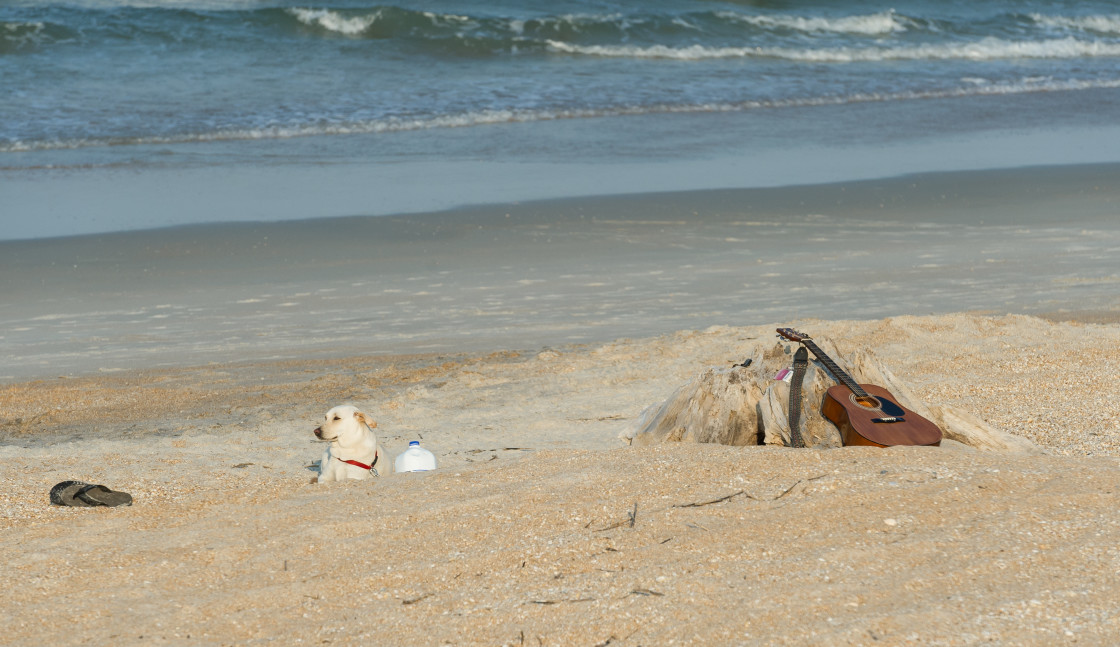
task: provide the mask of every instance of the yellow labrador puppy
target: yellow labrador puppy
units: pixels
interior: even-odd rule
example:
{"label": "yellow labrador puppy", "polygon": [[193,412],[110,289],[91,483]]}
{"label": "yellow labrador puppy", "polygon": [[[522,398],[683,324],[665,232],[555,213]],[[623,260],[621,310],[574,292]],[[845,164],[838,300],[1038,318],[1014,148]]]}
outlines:
{"label": "yellow labrador puppy", "polygon": [[314,430],[314,435],[319,439],[330,443],[324,452],[319,467],[319,476],[312,479],[313,483],[340,481],[347,479],[367,479],[390,471],[389,461],[378,446],[373,430],[378,425],[369,416],[353,406],[346,405],[332,408],[325,414],[323,424]]}

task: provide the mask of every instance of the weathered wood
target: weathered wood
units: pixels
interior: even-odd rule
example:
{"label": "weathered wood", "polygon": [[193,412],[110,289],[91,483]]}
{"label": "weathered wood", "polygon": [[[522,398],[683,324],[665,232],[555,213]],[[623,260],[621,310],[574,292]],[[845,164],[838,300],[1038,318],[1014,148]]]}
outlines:
{"label": "weathered wood", "polygon": [[[789,407],[789,383],[773,379],[781,369],[791,367],[794,345],[779,343],[768,345],[759,343],[738,356],[750,356],[753,362],[747,368],[708,369],[677,389],[664,401],[647,407],[633,424],[623,430],[619,437],[630,444],[642,445],[666,442],[695,442],[734,445],[790,445]],[[1028,440],[1000,431],[978,418],[958,409],[941,405],[930,406],[920,400],[912,389],[871,353],[861,349],[839,349],[827,339],[815,339],[816,343],[859,383],[879,385],[894,395],[899,404],[936,423],[946,438],[983,451],[1037,452],[1042,450]],[[840,431],[820,413],[825,392],[837,382],[829,371],[814,357],[807,367],[802,389],[801,434],[807,448],[833,448],[842,446]]]}
{"label": "weathered wood", "polygon": [[943,431],[945,438],[957,441],[979,450],[1024,453],[1044,453],[1042,449],[1028,439],[999,430],[978,417],[959,409],[945,405],[931,407],[931,419],[937,423]]}
{"label": "weathered wood", "polygon": [[663,403],[649,407],[640,415],[638,423],[633,428],[642,432],[628,438],[635,444],[650,444],[662,442],[685,442],[714,443],[739,446],[757,443],[758,428],[756,404],[761,395],[752,376],[743,368],[709,369],[690,382],[679,388]]}

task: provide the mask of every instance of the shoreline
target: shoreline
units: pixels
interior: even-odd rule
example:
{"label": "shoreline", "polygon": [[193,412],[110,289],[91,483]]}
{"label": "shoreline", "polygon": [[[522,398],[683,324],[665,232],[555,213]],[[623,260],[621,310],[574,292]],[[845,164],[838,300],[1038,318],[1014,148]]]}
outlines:
{"label": "shoreline", "polygon": [[417,216],[367,217],[193,227],[60,239],[0,243],[0,270],[7,281],[0,344],[0,381],[228,362],[421,353],[471,353],[609,341],[719,325],[749,325],[800,318],[871,319],[906,314],[966,312],[1048,314],[1061,318],[1079,312],[1106,322],[1120,312],[1114,251],[1120,244],[1116,218],[1120,165],[940,174],[810,187],[651,194],[485,206]]}
{"label": "shoreline", "polygon": [[[901,217],[909,221],[929,219],[954,224],[1006,224],[1017,215],[1029,220],[1016,223],[1040,226],[1065,223],[1063,216],[1037,209],[1016,213],[1013,207],[996,203],[1022,205],[1074,195],[1084,196],[1079,215],[1102,225],[1115,224],[1107,207],[1118,199],[1120,190],[1114,188],[1120,173],[1120,162],[1090,162],[1052,165],[1039,164],[964,170],[921,171],[846,180],[735,188],[711,188],[595,194],[501,202],[480,202],[431,211],[422,210],[368,215],[357,214],[298,218],[202,222],[32,238],[1,239],[0,250],[10,253],[22,245],[66,246],[117,238],[142,240],[181,235],[237,234],[239,230],[272,230],[282,235],[284,229],[302,230],[313,224],[344,226],[378,222],[410,222],[418,231],[471,226],[505,224],[506,214],[523,219],[583,218],[583,212],[613,208],[621,220],[641,220],[638,210],[653,209],[658,217],[680,218],[695,203],[718,205],[720,213],[705,216],[733,219],[753,213],[787,216],[826,211],[843,218],[900,219],[900,208],[917,215]],[[972,209],[980,212],[980,218],[969,217]],[[1093,207],[1087,215],[1085,205]]]}
{"label": "shoreline", "polygon": [[[750,187],[809,185],[951,171],[982,173],[1011,167],[1117,164],[1115,153],[1100,144],[1118,131],[1113,124],[1078,121],[1068,124],[1047,119],[1015,127],[987,125],[936,136],[906,126],[916,105],[863,104],[834,111],[797,110],[794,115],[775,113],[664,115],[649,123],[644,118],[543,122],[435,131],[237,142],[219,142],[96,149],[74,160],[64,151],[19,154],[0,174],[11,216],[0,223],[6,235],[26,239],[68,231],[89,233],[211,221],[283,221],[322,216],[413,214],[479,205],[573,197]],[[950,120],[961,117],[959,101],[921,101],[925,110],[935,108]],[[719,133],[738,132],[760,144],[748,151],[733,146]],[[894,126],[904,128],[893,136],[874,125],[884,110],[895,115]],[[1070,114],[1058,96],[1033,95],[1061,115]],[[976,118],[987,113],[984,101],[965,103]],[[830,118],[848,122],[842,133],[830,132]],[[506,144],[492,147],[493,136]]]}

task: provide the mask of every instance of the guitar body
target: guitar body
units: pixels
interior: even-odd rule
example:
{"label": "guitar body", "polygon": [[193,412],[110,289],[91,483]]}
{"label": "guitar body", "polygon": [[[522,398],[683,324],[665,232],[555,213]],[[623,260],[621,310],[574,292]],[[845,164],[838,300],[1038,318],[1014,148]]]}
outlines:
{"label": "guitar body", "polygon": [[821,414],[840,429],[843,446],[857,445],[881,447],[909,445],[914,446],[939,446],[942,439],[942,432],[934,423],[898,404],[895,397],[882,387],[869,384],[859,384],[820,349],[809,336],[790,328],[777,328],[779,336],[807,347],[840,383],[828,389],[822,401]]}
{"label": "guitar body", "polygon": [[[869,384],[859,385],[869,397],[856,397],[852,390],[841,383],[828,389],[822,402],[821,413],[839,428],[844,446],[858,445],[884,447],[904,445],[927,446],[939,446],[942,438],[942,431],[931,421],[898,404],[894,396],[881,387]],[[875,419],[902,418],[896,422],[874,422]]]}

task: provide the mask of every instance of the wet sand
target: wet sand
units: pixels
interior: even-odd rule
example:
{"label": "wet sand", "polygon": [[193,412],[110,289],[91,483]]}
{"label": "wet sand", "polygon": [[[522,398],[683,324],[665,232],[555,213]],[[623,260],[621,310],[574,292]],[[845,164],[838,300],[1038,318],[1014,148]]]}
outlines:
{"label": "wet sand", "polygon": [[205,364],[375,354],[484,352],[604,341],[719,325],[751,325],[805,317],[839,319],[956,312],[1113,316],[1120,312],[1118,252],[1120,248],[1120,166],[1103,165],[924,175],[819,186],[624,196],[480,207],[436,214],[191,227],[73,238],[0,243],[0,270],[5,280],[0,339],[0,380]]}

